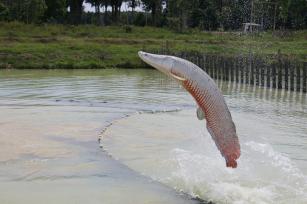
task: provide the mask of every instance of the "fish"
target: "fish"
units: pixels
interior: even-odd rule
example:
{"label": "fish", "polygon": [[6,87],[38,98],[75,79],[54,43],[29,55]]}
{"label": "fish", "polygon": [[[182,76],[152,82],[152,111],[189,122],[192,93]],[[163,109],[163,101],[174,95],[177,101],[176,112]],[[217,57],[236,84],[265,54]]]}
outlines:
{"label": "fish", "polygon": [[198,106],[196,113],[198,119],[201,120],[205,119],[206,123],[206,127],[214,142],[226,162],[226,167],[237,168],[237,161],[241,153],[239,139],[236,131],[236,127],[232,119],[232,117],[223,95],[214,81],[206,72],[196,65],[191,62],[181,58],[173,56],[152,54],[141,51],[137,53],[143,61],[165,74],[173,78],[181,84],[192,96],[195,100]]}

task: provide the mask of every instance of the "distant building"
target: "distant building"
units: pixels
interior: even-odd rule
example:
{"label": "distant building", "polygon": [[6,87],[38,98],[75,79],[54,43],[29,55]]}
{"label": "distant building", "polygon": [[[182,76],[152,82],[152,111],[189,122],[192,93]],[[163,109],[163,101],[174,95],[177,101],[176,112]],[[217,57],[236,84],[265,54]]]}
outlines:
{"label": "distant building", "polygon": [[263,27],[259,24],[253,23],[243,23],[243,33],[250,33],[259,32],[262,28]]}

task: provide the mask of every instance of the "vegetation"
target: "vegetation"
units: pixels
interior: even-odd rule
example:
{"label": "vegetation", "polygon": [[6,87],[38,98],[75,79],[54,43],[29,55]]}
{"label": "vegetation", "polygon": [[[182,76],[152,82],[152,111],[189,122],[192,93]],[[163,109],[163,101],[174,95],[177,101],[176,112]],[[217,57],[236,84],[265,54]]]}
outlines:
{"label": "vegetation", "polygon": [[[144,49],[149,50],[156,50],[167,49],[173,52],[186,51],[193,51],[229,55],[246,54],[250,52],[265,56],[273,55],[279,52],[297,59],[306,60],[306,51],[307,0],[299,0],[187,0],[0,0],[0,68],[93,68],[116,67],[140,67],[144,66],[137,56],[137,51]],[[242,35],[238,31],[244,22],[254,22],[260,24],[262,29],[268,31],[252,35]],[[95,9],[95,13],[84,12],[84,3],[90,3]],[[126,12],[121,11],[123,3],[132,8]]]}
{"label": "vegetation", "polygon": [[[71,24],[75,25],[80,24],[93,24],[102,25],[127,24],[166,27],[172,28],[179,32],[183,32],[189,28],[197,28],[201,30],[235,30],[241,28],[243,23],[251,22],[260,24],[262,29],[306,29],[307,23],[307,0],[0,0],[0,20],[13,21],[22,21],[26,23],[39,23],[46,22]],[[83,12],[83,2],[90,3],[95,9],[95,14]],[[121,6],[125,3],[131,8],[130,12],[121,12]],[[144,12],[135,12],[135,7],[142,7]]]}
{"label": "vegetation", "polygon": [[307,51],[307,40],[306,42],[307,31],[298,31],[287,33],[290,35],[274,35],[270,32],[264,33],[257,35],[241,35],[235,32],[205,32],[194,29],[190,29],[183,33],[177,33],[165,28],[143,27],[136,27],[114,26],[103,26],[105,27],[90,25],[75,26],[59,25],[41,25],[25,24],[16,22],[6,23],[2,22],[0,25],[0,68],[95,68],[118,67],[142,67],[144,66],[137,56],[137,51],[144,49],[148,50],[169,49],[174,52],[179,51],[198,51],[208,53],[216,53],[226,55],[248,54],[250,51],[263,56],[274,55],[279,51],[283,54],[295,58],[301,59],[306,61]]}

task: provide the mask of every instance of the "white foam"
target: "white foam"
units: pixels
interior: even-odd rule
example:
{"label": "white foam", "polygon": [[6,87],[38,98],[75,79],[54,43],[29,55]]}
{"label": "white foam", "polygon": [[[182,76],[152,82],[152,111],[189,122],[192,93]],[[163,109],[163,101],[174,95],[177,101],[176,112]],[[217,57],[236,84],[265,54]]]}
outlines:
{"label": "white foam", "polygon": [[270,141],[259,136],[270,134],[269,139],[275,139],[282,140],[280,129],[275,129],[263,122],[242,114],[235,116],[238,121],[238,129],[240,137],[242,154],[238,161],[237,169],[226,168],[225,160],[220,154],[209,134],[206,130],[203,121],[198,121],[195,116],[195,112],[190,110],[171,113],[147,114],[136,115],[120,121],[113,126],[106,132],[106,136],[103,141],[113,157],[117,158],[131,168],[145,175],[164,183],[169,186],[203,199],[217,203],[299,203],[303,204],[307,203],[307,181],[306,174],[287,154],[283,154],[270,144]]}
{"label": "white foam", "polygon": [[263,144],[252,141],[245,143],[241,148],[245,153],[240,160],[238,169],[234,170],[228,168],[224,168],[224,161],[213,156],[210,147],[211,145],[202,144],[204,151],[197,153],[181,149],[173,149],[170,154],[177,166],[171,177],[167,179],[167,183],[174,185],[179,189],[204,199],[220,203],[277,203],[275,202],[284,203],[292,202],[297,203],[307,203],[307,198],[305,192],[307,192],[306,177],[291,161],[288,157],[277,152],[268,144]]}

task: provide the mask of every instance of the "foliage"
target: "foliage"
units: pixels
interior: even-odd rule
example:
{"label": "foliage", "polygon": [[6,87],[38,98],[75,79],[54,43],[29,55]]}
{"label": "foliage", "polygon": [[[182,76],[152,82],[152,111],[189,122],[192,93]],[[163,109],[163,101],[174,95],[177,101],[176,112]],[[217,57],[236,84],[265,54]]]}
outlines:
{"label": "foliage", "polygon": [[[28,23],[47,22],[79,25],[80,24],[87,24],[106,25],[115,24],[119,25],[123,24],[146,25],[150,25],[159,27],[168,26],[172,29],[179,32],[184,32],[189,28],[198,28],[202,30],[238,30],[242,28],[243,23],[250,22],[260,24],[264,30],[273,29],[305,29],[307,26],[307,0],[301,0],[214,0],[113,0],[0,0],[0,20],[16,21],[20,21]],[[86,2],[91,4],[95,9],[95,14],[84,12],[82,4]],[[128,12],[120,11],[124,2],[132,10]],[[136,7],[143,8],[143,11],[135,11]],[[122,15],[126,16],[123,19]]]}
{"label": "foliage", "polygon": [[169,47],[173,52],[184,51],[196,51],[208,53],[217,53],[230,56],[241,54],[247,54],[251,51],[254,53],[267,56],[274,55],[280,50],[282,54],[287,55],[290,57],[305,60],[307,52],[306,47],[306,31],[295,32],[290,36],[286,36],[280,37],[267,33],[257,36],[240,36],[234,33],[205,32],[201,32],[197,30],[188,30],[183,33],[176,33],[164,28],[142,27],[132,27],[131,33],[126,33],[126,30],[119,26],[95,26],[91,25],[75,26],[53,25],[38,26],[31,24],[24,24],[16,22],[9,23],[0,23],[0,69],[7,66],[15,68],[101,68],[127,66],[132,67],[140,67],[144,66],[137,56],[137,52],[142,49],[151,50],[159,50],[168,42]]}
{"label": "foliage", "polygon": [[37,23],[41,22],[41,20],[45,12],[47,7],[45,1],[46,0],[16,0],[14,1],[8,1],[11,3],[7,4],[4,4],[8,6],[9,12],[8,19],[21,21],[27,23]]}
{"label": "foliage", "polygon": [[47,7],[45,1],[46,0],[27,0],[29,1],[25,1],[25,14],[27,21],[27,23],[37,23],[41,21],[39,20],[43,17]]}
{"label": "foliage", "polygon": [[288,9],[288,16],[286,24],[286,27],[289,28],[295,29],[306,28],[307,26],[307,1],[305,0],[291,0]]}
{"label": "foliage", "polygon": [[47,8],[45,13],[44,16],[44,20],[48,22],[61,23],[65,22],[67,10],[66,5],[67,4],[66,0],[45,0]]}
{"label": "foliage", "polygon": [[152,17],[152,24],[155,26],[161,25],[161,21],[162,7],[163,0],[142,0],[143,6],[144,4],[144,9],[147,11],[151,11]]}
{"label": "foliage", "polygon": [[3,20],[1,21],[6,20],[7,20],[9,15],[9,10],[7,6],[0,2],[0,20]]}

